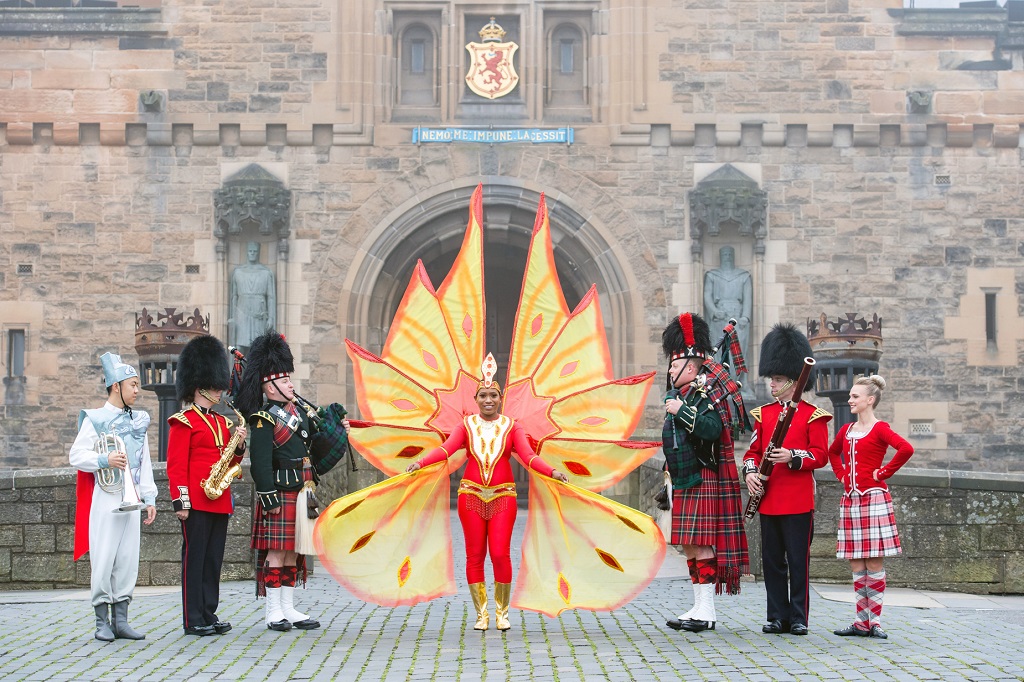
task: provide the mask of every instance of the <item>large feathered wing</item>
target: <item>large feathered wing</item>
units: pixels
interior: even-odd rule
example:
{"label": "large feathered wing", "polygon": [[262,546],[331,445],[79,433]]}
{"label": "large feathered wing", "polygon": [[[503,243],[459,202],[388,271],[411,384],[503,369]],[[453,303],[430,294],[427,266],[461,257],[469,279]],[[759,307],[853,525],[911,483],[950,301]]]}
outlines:
{"label": "large feathered wing", "polygon": [[531,475],[529,515],[518,576],[511,603],[513,607],[540,612],[553,618],[567,609],[612,610],[621,607],[639,594],[657,574],[665,555],[666,545],[659,528],[649,516],[586,490],[538,475]]}
{"label": "large feathered wing", "polygon": [[451,546],[449,510],[449,478],[445,462],[439,462],[413,473],[402,474],[336,500],[324,510],[314,526],[314,543],[321,563],[337,581],[359,599],[384,606],[406,606],[456,593]]}
{"label": "large feathered wing", "polygon": [[596,494],[621,480],[660,448],[659,442],[637,442],[628,440],[638,424],[655,373],[615,380],[596,288],[590,289],[573,312],[568,311],[556,273],[546,204],[543,196],[539,205],[514,329],[504,413],[517,419],[546,462],[567,474],[573,486],[531,473],[529,516],[512,605],[554,616],[566,609],[609,610],[622,606],[644,589],[655,576],[665,556],[665,541],[658,527],[649,516]]}

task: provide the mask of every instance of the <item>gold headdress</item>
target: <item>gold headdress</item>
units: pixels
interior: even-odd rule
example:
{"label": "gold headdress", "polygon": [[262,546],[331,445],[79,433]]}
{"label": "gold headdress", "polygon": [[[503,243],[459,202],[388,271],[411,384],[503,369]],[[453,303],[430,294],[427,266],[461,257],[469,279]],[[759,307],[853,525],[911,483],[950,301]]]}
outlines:
{"label": "gold headdress", "polygon": [[494,388],[501,394],[501,385],[493,379],[498,369],[496,361],[492,353],[488,353],[481,367],[483,380],[478,385],[477,392],[482,388]]}

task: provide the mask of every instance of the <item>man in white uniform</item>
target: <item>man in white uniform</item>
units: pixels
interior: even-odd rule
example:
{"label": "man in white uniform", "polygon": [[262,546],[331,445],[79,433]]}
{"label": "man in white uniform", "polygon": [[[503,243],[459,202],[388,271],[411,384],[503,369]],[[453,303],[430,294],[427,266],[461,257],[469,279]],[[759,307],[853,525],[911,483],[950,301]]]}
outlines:
{"label": "man in white uniform", "polygon": [[[119,355],[106,353],[100,358],[108,394],[107,402],[100,408],[80,411],[79,432],[70,452],[70,464],[78,470],[74,558],[76,562],[86,551],[90,553],[92,602],[96,616],[95,639],[112,642],[115,638],[143,640],[145,635],[135,632],[128,623],[127,613],[138,575],[141,510],[118,512],[125,487],[133,482],[145,507],[146,517],[143,523],[150,526],[155,518],[157,489],[154,482],[147,433],[150,417],[146,412],[132,410],[140,389],[138,373],[133,366],[123,363]],[[95,446],[103,433],[117,435],[125,447],[105,454],[97,453]],[[123,473],[126,462],[133,480],[127,482]]]}

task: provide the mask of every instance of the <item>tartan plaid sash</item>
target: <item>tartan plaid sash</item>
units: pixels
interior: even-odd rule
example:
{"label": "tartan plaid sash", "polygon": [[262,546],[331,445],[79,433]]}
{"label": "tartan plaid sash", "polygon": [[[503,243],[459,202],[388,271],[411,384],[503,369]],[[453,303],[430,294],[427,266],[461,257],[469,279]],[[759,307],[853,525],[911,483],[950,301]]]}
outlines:
{"label": "tartan plaid sash", "polygon": [[282,418],[280,413],[284,412],[290,417],[298,417],[298,412],[291,402],[285,404],[284,409],[274,406],[270,411],[275,418],[275,423],[273,435],[273,440],[275,448],[283,446],[295,433]]}

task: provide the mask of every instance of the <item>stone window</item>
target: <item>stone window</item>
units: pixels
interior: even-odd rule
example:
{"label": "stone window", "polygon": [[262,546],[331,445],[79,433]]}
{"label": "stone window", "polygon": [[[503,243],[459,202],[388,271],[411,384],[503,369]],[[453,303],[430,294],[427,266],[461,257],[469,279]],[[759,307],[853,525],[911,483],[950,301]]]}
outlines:
{"label": "stone window", "polygon": [[6,377],[19,377],[24,376],[25,364],[26,334],[26,330],[22,328],[11,328],[6,330]]}
{"label": "stone window", "polygon": [[441,27],[441,12],[394,12],[394,41],[395,85],[392,119],[402,121],[437,121],[440,117],[439,38]]}
{"label": "stone window", "polygon": [[544,112],[545,118],[554,121],[593,121],[590,103],[590,94],[588,69],[591,31],[591,12],[553,12],[545,12],[545,27]]}

